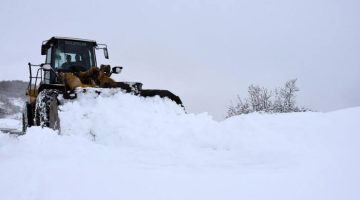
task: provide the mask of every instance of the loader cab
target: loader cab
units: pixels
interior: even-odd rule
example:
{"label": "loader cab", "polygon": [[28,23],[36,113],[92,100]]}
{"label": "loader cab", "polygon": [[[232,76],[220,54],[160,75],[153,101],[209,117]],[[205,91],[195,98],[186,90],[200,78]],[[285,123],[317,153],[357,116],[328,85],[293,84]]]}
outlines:
{"label": "loader cab", "polygon": [[[51,68],[56,72],[72,72],[85,71],[89,69],[94,66],[97,66],[96,61],[95,49],[104,49],[105,58],[108,58],[106,45],[102,45],[98,44],[93,40],[77,39],[73,38],[57,37],[53,37],[48,40],[44,41],[41,48],[41,54],[46,55],[45,64],[50,64]],[[57,82],[55,74],[50,71],[47,73],[45,73],[44,78],[45,83],[51,84]]]}

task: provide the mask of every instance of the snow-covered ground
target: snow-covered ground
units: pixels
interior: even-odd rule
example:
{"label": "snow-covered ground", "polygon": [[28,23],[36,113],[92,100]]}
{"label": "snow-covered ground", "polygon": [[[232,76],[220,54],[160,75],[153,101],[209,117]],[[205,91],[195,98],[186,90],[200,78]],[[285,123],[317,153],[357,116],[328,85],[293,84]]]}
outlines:
{"label": "snow-covered ground", "polygon": [[[284,114],[251,114],[231,118],[221,122],[214,121],[208,114],[187,114],[172,102],[158,98],[141,98],[126,94],[116,94],[112,97],[109,92],[97,97],[91,94],[80,95],[77,101],[67,102],[60,108],[61,133],[32,126],[24,136],[16,137],[5,134],[0,134],[0,199],[34,200],[107,199],[207,199],[277,199],[317,199],[347,199],[360,199],[360,156],[360,107],[326,113],[317,113],[313,112]],[[13,123],[13,121],[0,120],[0,124]]]}
{"label": "snow-covered ground", "polygon": [[0,118],[0,128],[17,129],[21,129],[21,123],[20,118],[17,118],[21,116],[17,115],[15,116],[17,117],[13,117],[16,115],[13,116],[9,116],[9,118]]}

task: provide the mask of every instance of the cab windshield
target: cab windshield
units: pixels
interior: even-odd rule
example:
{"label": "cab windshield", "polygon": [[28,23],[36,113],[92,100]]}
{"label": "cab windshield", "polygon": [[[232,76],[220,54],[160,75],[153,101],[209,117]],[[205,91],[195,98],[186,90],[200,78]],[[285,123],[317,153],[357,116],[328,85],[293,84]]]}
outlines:
{"label": "cab windshield", "polygon": [[54,68],[58,70],[73,71],[85,71],[94,66],[95,66],[94,47],[92,43],[79,41],[63,40],[59,40],[53,51],[54,54],[53,59],[54,64]]}

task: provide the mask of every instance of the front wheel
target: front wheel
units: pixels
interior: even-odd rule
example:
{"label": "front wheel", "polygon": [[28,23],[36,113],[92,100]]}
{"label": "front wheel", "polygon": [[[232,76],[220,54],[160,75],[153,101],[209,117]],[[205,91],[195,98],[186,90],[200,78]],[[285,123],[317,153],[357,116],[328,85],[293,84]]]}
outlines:
{"label": "front wheel", "polygon": [[35,112],[35,124],[38,126],[47,127],[51,128],[55,130],[59,130],[60,128],[60,121],[58,115],[58,101],[57,97],[58,95],[58,91],[56,90],[48,89],[50,90],[44,89],[46,90],[41,91],[38,96],[36,101]]}

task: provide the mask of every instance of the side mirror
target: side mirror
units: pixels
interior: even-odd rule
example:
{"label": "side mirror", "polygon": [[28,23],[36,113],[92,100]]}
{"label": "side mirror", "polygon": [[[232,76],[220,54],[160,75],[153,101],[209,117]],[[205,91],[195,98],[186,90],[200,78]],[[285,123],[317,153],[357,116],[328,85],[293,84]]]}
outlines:
{"label": "side mirror", "polygon": [[40,65],[43,70],[52,72],[56,75],[55,76],[59,78],[57,72],[52,68],[50,64],[42,64]]}
{"label": "side mirror", "polygon": [[104,57],[107,59],[109,59],[108,50],[107,49],[107,45],[105,44],[96,44],[98,45],[94,48],[99,49],[103,49],[104,53]]}
{"label": "side mirror", "polygon": [[104,55],[106,59],[109,59],[108,51],[106,47],[102,50],[104,50]]}
{"label": "side mirror", "polygon": [[51,70],[52,68],[50,64],[43,64],[42,67],[44,70]]}
{"label": "side mirror", "polygon": [[112,73],[117,74],[119,74],[122,70],[123,67],[119,66],[116,66],[112,68]]}

